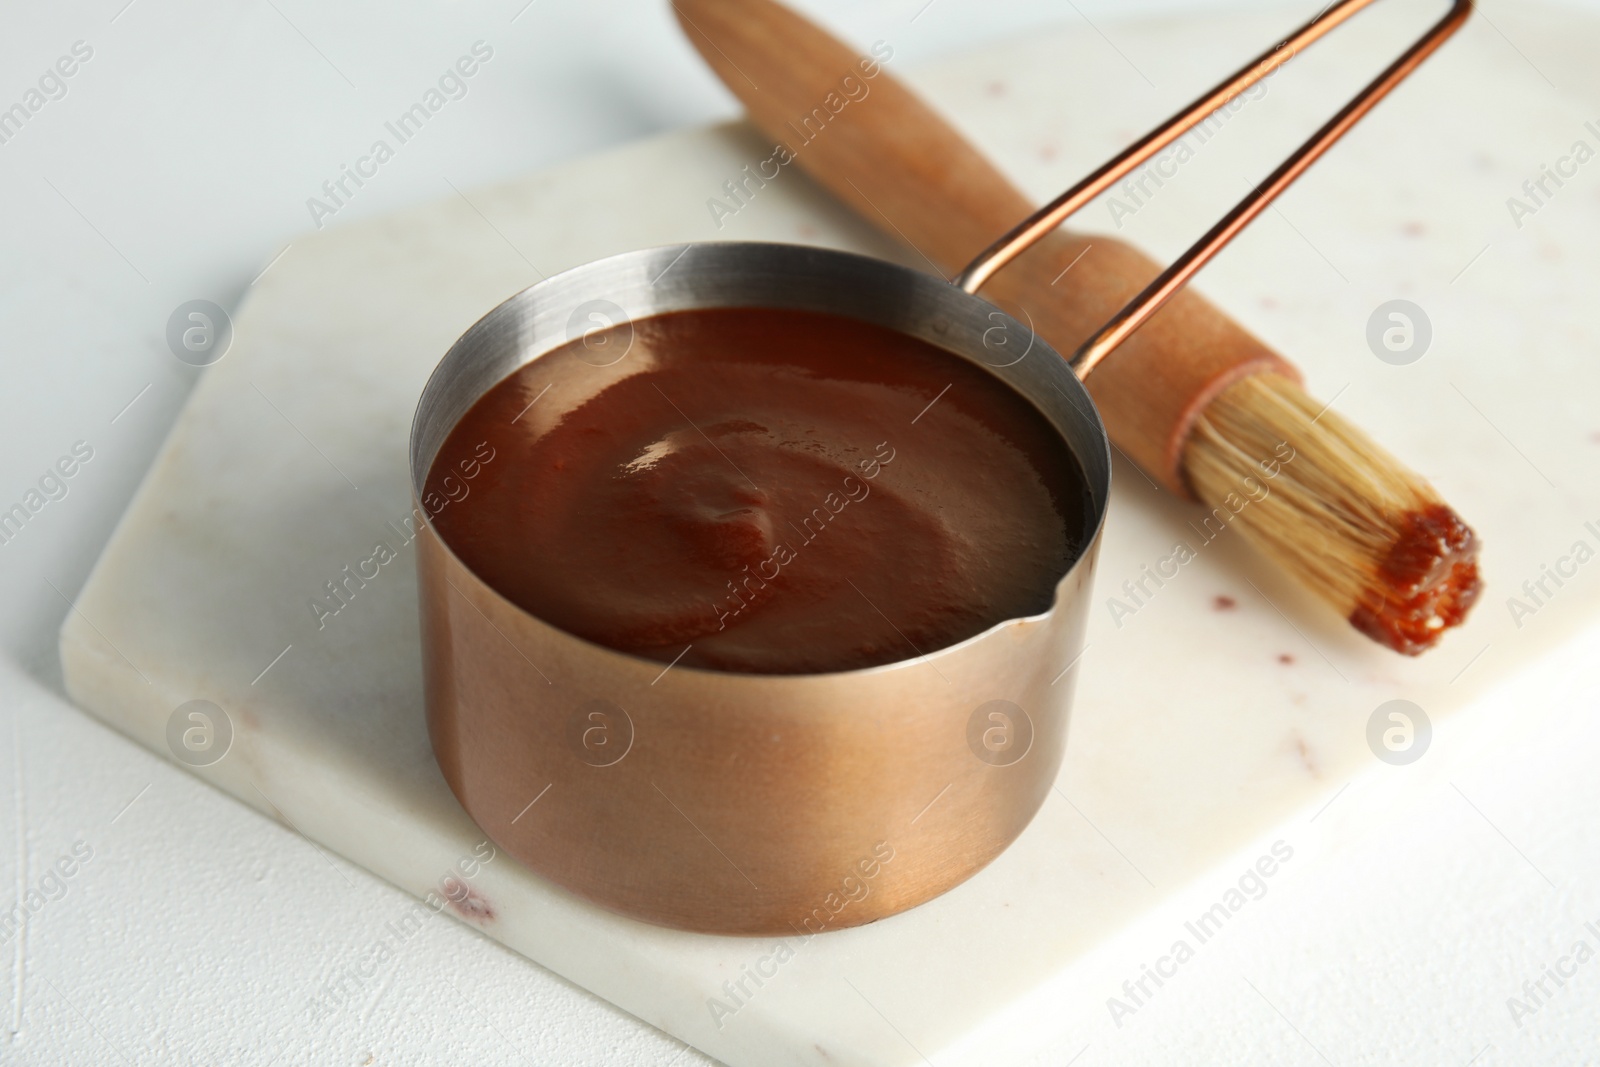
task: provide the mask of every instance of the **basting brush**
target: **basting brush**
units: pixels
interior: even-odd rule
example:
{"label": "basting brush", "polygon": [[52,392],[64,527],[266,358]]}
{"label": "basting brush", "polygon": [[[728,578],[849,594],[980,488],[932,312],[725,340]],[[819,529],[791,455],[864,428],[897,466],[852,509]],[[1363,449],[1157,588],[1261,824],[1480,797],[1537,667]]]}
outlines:
{"label": "basting brush", "polygon": [[[1210,509],[1204,523],[1234,530],[1369,638],[1406,655],[1419,655],[1465,619],[1480,590],[1476,535],[1435,490],[1358,427],[1304,393],[1297,369],[1202,297],[1185,289],[1123,340],[1116,353],[1084,378],[1116,447],[1166,489]],[[918,250],[940,274],[953,274],[1036,211],[1035,205],[940,116],[882,69],[883,53],[864,57],[775,0],[674,0],[674,11],[692,43],[748,111],[753,124],[777,142],[773,159],[802,168],[870,222]],[[1036,333],[1061,352],[1076,352],[1119,326],[1101,327],[1163,273],[1159,264],[1125,242],[1055,228],[991,279],[975,279],[994,304],[1023,313]],[[1465,20],[1472,4],[1459,0],[1433,33],[1384,72],[1393,82],[1355,111],[1347,107],[1331,124],[1352,124]],[[1367,4],[1339,4],[1301,31],[1300,39],[1313,39]],[[750,195],[773,176],[747,167],[736,185]],[[1285,185],[1321,155],[1321,149],[1292,162]],[[1225,81],[1214,94],[1219,107],[1231,98]],[[1070,271],[1071,285],[1055,284]]]}

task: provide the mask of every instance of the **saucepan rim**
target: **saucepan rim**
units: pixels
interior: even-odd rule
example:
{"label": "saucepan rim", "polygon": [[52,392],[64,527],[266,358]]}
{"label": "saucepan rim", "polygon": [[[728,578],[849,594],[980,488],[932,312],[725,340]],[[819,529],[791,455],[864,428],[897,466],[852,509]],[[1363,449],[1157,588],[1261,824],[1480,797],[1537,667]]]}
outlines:
{"label": "saucepan rim", "polygon": [[733,681],[773,682],[861,677],[909,668],[954,655],[1008,628],[1049,618],[1071,596],[1065,591],[1083,566],[1092,566],[1108,511],[1111,474],[1110,441],[1096,405],[1065,359],[1027,326],[988,301],[929,274],[874,257],[814,246],[773,242],[696,242],[638,249],[594,260],[548,277],[508,297],[476,321],[452,345],[430,375],[418,401],[409,437],[409,461],[414,510],[450,559],[511,610],[592,649],[638,664],[660,666],[662,662],[613,648],[572,633],[509,600],[456,554],[423,505],[427,475],[446,437],[480,398],[515,370],[577,339],[596,313],[612,325],[680,310],[727,307],[809,310],[855,318],[919,338],[993,375],[1034,407],[1075,457],[1086,480],[1092,515],[1074,559],[1055,583],[1049,607],[1035,614],[1007,618],[977,634],[923,654],[865,668],[823,672],[765,673],[682,666],[673,669]]}

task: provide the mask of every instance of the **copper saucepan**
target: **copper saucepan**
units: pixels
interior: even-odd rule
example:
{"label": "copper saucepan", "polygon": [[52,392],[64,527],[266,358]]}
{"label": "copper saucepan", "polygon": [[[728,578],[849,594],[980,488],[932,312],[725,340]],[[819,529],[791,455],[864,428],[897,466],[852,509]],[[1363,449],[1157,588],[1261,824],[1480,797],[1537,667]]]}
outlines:
{"label": "copper saucepan", "polygon": [[[1059,772],[1110,480],[1109,439],[1081,379],[1466,20],[1471,0],[1455,0],[1452,10],[1069,360],[974,292],[1010,259],[1227,102],[1374,0],[1342,0],[1016,228],[951,282],[878,260],[817,248],[759,243],[683,245],[624,253],[568,271],[512,296],[468,330],[432,374],[418,405],[409,449],[417,513],[427,516],[425,483],[442,442],[477,400],[512,372],[586,334],[597,308],[612,326],[689,308],[734,307],[803,309],[850,317],[926,341],[973,364],[1031,402],[1076,457],[1087,479],[1092,537],[1056,585],[1053,605],[1041,615],[1012,619],[954,645],[870,669],[810,675],[762,675],[665,666],[570,635],[512,604],[468,569],[426,520],[417,541],[429,732],[442,773],[466,810],[494,841],[536,873],[596,904],[649,922],[696,931],[750,935],[815,933],[891,916],[951,889],[987,865],[1026,828]],[[615,378],[631,372],[623,360],[572,370]]]}

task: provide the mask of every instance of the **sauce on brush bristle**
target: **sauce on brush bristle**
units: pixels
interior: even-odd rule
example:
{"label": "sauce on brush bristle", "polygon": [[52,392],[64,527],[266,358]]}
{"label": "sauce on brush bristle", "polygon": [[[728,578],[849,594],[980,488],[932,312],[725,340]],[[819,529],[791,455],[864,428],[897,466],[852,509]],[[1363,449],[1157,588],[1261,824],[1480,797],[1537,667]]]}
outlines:
{"label": "sauce on brush bristle", "polygon": [[1476,561],[1478,546],[1476,535],[1452,509],[1440,503],[1406,515],[1400,525],[1401,533],[1376,574],[1381,583],[1368,591],[1370,597],[1357,606],[1349,618],[1350,624],[1368,637],[1404,654],[1417,655],[1434,646],[1445,631],[1462,623],[1483,588]]}

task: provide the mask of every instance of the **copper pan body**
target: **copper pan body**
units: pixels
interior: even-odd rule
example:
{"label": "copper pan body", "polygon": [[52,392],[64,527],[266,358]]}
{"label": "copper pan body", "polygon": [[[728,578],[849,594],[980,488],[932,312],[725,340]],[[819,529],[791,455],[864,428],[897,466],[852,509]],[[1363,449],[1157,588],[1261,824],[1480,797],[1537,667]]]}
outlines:
{"label": "copper pan body", "polygon": [[[702,244],[625,253],[555,276],[508,299],[463,335],[433,374],[419,404],[411,441],[411,480],[421,515],[424,481],[441,442],[476,400],[507,375],[594,327],[675,310],[721,306],[801,308],[855,317],[929,341],[984,369],[1034,403],[1083,466],[1093,503],[1088,544],[1057,584],[1053,606],[1042,615],[1010,620],[956,645],[870,669],[816,675],[754,675],[672,666],[611,650],[571,635],[516,607],[475,576],[425,522],[417,543],[428,725],[439,767],[463,807],[493,841],[540,876],[599,906],[643,921],[693,931],[741,935],[812,934],[882,919],[950,890],[986,866],[1023,831],[1044,801],[1060,768],[1110,480],[1108,440],[1094,405],[1065,360],[1021,324],[946,282],[885,262],[827,250],[772,244]],[[593,373],[629,374],[626,354]]]}

